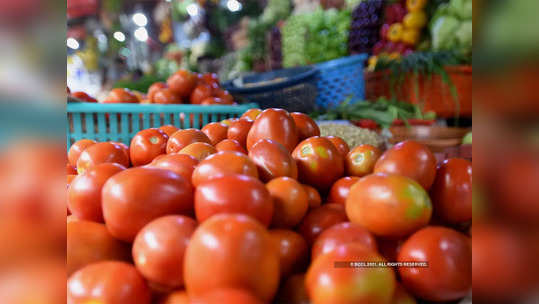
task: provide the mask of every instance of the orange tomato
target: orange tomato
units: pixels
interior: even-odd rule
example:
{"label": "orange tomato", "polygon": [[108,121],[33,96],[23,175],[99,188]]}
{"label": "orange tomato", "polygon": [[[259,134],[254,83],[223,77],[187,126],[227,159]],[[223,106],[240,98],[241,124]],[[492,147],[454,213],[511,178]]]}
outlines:
{"label": "orange tomato", "polygon": [[225,151],[226,152],[219,152],[211,155],[202,161],[200,163],[195,169],[192,176],[192,184],[196,187],[203,182],[213,178],[231,174],[241,174],[251,176],[258,179],[258,174],[256,166],[245,154]]}
{"label": "orange tomato", "polygon": [[328,195],[327,200],[328,203],[335,203],[345,205],[345,203],[350,191],[350,189],[359,179],[359,177],[343,177],[336,181],[331,188]]}
{"label": "orange tomato", "polygon": [[194,157],[198,160],[201,161],[210,155],[215,153],[217,152],[216,148],[209,144],[204,142],[197,142],[190,144],[182,149],[177,153],[181,154],[185,154],[190,155]]}
{"label": "orange tomato", "polygon": [[193,104],[201,104],[202,101],[207,98],[213,96],[213,92],[211,87],[205,84],[200,84],[195,87],[190,96],[190,103]]}
{"label": "orange tomato", "polygon": [[345,211],[343,206],[338,204],[325,204],[321,206],[310,210],[308,212],[300,224],[298,231],[303,236],[310,246],[312,246],[318,236],[325,230],[336,224],[348,221]]}
{"label": "orange tomato", "polygon": [[227,127],[227,125],[220,122],[213,122],[204,126],[201,130],[210,140],[212,145],[216,146],[218,143],[227,138],[228,125]]}
{"label": "orange tomato", "polygon": [[278,143],[269,139],[261,139],[251,148],[248,155],[257,166],[260,178],[266,182],[278,177],[287,176],[296,179],[298,175],[297,164],[285,147]]}
{"label": "orange tomato", "polygon": [[102,103],[138,103],[139,99],[137,97],[134,93],[127,89],[121,88],[113,88],[109,93],[105,100],[102,101]]}
{"label": "orange tomato", "polygon": [[129,167],[129,159],[122,147],[116,144],[109,142],[101,142],[90,146],[83,151],[77,161],[77,170],[80,175],[92,167],[98,164],[105,163],[117,163],[125,167]]}
{"label": "orange tomato", "polygon": [[152,104],[154,101],[154,97],[156,92],[160,90],[160,89],[167,88],[167,84],[163,82],[156,82],[149,87],[147,94],[147,98]]}
{"label": "orange tomato", "polygon": [[183,129],[179,130],[172,135],[167,142],[166,150],[166,154],[179,152],[182,149],[190,144],[197,142],[204,142],[210,144],[212,143],[204,133],[197,129]]}
{"label": "orange tomato", "polygon": [[255,120],[248,134],[246,144],[247,150],[250,150],[253,145],[261,139],[271,139],[283,145],[289,152],[294,149],[298,141],[298,136],[296,126],[293,119],[288,112],[282,109],[266,109]]}
{"label": "orange tomato", "polygon": [[165,125],[158,128],[163,131],[169,137],[177,131],[180,129],[173,125]]}
{"label": "orange tomato", "polygon": [[68,152],[68,158],[69,164],[76,167],[78,158],[79,158],[81,153],[88,147],[97,143],[95,140],[87,139],[81,139],[72,144]]}
{"label": "orange tomato", "polygon": [[312,247],[312,262],[319,256],[332,251],[344,244],[355,243],[359,244],[375,252],[377,251],[377,245],[375,237],[366,229],[359,225],[348,222],[344,222],[335,225],[327,229],[318,236]]}
{"label": "orange tomato", "polygon": [[129,149],[131,163],[135,166],[141,166],[150,163],[157,156],[165,153],[168,139],[168,137],[164,131],[156,128],[151,128],[140,131],[132,138]]}
{"label": "orange tomato", "polygon": [[179,70],[167,79],[167,85],[173,92],[181,97],[186,97],[190,95],[196,85],[197,79],[196,75],[186,70],[181,69],[183,70]]}
{"label": "orange tomato", "polygon": [[346,174],[350,176],[355,176],[362,177],[372,173],[377,160],[381,156],[382,152],[381,150],[371,145],[364,144],[358,146],[354,148],[347,154],[345,158],[345,162]]}
{"label": "orange tomato", "polygon": [[348,145],[342,138],[335,136],[326,136],[326,138],[332,142],[332,143],[337,149],[344,159],[350,150],[349,146]]}
{"label": "orange tomato", "polygon": [[233,122],[232,121],[230,125],[227,132],[227,137],[228,139],[232,139],[238,141],[242,147],[246,147],[247,136],[253,124],[253,121],[249,119],[244,118]]}
{"label": "orange tomato", "polygon": [[157,158],[151,163],[147,166],[154,167],[169,170],[183,177],[187,181],[191,182],[192,174],[199,161],[191,155],[175,153],[171,153]]}
{"label": "orange tomato", "polygon": [[301,235],[291,230],[277,229],[269,231],[271,237],[279,251],[280,263],[279,263],[281,278],[286,278],[292,274],[292,273],[304,271],[304,269],[307,265],[308,259],[308,245]]}
{"label": "orange tomato", "polygon": [[303,184],[304,189],[305,189],[308,196],[309,208],[315,208],[320,206],[322,201],[320,195],[317,190],[313,187],[308,185]]}
{"label": "orange tomato", "polygon": [[281,228],[294,228],[302,219],[305,215],[308,209],[308,196],[301,184],[294,179],[287,177],[279,177],[270,181],[266,186],[273,200],[274,206],[274,212],[272,220],[272,227]]}
{"label": "orange tomato", "polygon": [[244,153],[242,154],[247,154],[247,152],[241,145],[238,141],[230,139],[225,139],[221,141],[215,146],[217,150],[221,152],[226,151]]}
{"label": "orange tomato", "polygon": [[158,104],[177,104],[182,103],[182,98],[178,95],[173,92],[170,88],[163,88],[156,91],[153,96],[153,103]]}
{"label": "orange tomato", "polygon": [[303,113],[298,112],[294,112],[289,115],[291,115],[296,125],[298,133],[298,137],[299,141],[301,141],[310,137],[316,136],[320,136],[320,130],[318,126],[312,118],[307,115]]}

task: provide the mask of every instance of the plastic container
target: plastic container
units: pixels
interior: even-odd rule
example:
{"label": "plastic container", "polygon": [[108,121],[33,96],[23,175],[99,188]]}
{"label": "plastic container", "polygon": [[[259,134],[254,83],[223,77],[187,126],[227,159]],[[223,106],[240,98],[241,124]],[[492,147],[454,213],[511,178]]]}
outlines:
{"label": "plastic container", "polygon": [[171,124],[181,129],[194,128],[201,128],[208,123],[241,116],[247,109],[259,107],[255,103],[236,105],[210,105],[206,106],[181,104],[175,105],[140,104],[107,104],[85,103],[67,103],[67,110],[68,121],[67,130],[67,148],[76,141],[85,138],[100,141],[117,141],[129,144],[131,139],[138,131],[148,128]]}
{"label": "plastic container", "polygon": [[365,100],[365,83],[363,75],[364,63],[367,58],[367,54],[359,54],[329,61],[315,65],[319,71],[315,77],[318,94],[316,100],[317,107],[328,108],[334,106],[351,97],[352,101]]}

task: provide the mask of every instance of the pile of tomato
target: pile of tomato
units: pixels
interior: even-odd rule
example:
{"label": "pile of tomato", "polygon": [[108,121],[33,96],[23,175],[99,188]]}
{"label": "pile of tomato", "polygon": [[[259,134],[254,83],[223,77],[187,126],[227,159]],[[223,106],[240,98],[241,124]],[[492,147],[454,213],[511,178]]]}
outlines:
{"label": "pile of tomato", "polygon": [[454,301],[467,296],[471,290],[471,239],[469,232],[472,215],[472,165],[465,159],[448,159],[439,164],[430,150],[418,142],[404,141],[385,151],[373,146],[348,147],[345,141],[337,137],[321,137],[317,124],[308,115],[277,109],[251,109],[238,118],[208,124],[201,129],[178,129],[171,125],[139,131],[129,145],[83,139],[73,143],[68,154],[68,210],[67,233],[68,303],[142,304],[215,303],[225,304],[274,303],[311,303],[315,304],[360,303],[415,303],[420,300],[432,302]]}

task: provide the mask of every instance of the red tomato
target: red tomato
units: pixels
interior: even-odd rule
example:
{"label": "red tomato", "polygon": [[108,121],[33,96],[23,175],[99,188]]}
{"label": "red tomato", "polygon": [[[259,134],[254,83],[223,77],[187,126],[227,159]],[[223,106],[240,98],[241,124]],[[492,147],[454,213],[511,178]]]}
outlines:
{"label": "red tomato", "polygon": [[213,86],[219,86],[219,79],[216,73],[206,73],[201,76],[200,81],[201,81],[206,84]]}
{"label": "red tomato", "polygon": [[429,196],[421,186],[416,182],[404,176],[394,175],[373,174],[365,177],[356,182],[350,190],[350,193],[346,201],[346,213],[352,222],[360,225],[366,228],[377,236],[388,237],[400,237],[408,235],[427,225],[431,217],[432,211],[432,207]]}
{"label": "red tomato", "polygon": [[298,112],[294,112],[290,114],[294,121],[296,125],[298,133],[298,138],[300,142],[310,137],[316,136],[320,136],[320,130],[318,126],[312,118],[307,115],[303,113]]}
{"label": "red tomato", "polygon": [[198,142],[190,144],[179,151],[179,154],[185,154],[190,155],[194,157],[198,160],[201,161],[210,155],[215,153],[217,152],[216,148],[209,144],[204,142]]}
{"label": "red tomato", "polygon": [[376,163],[374,170],[375,173],[381,173],[396,174],[405,176],[415,180],[425,189],[428,191],[433,183],[436,173],[436,158],[428,148],[418,142],[412,141],[404,141],[397,144],[390,149],[383,153]]}
{"label": "red tomato", "polygon": [[149,103],[154,103],[154,97],[157,91],[161,90],[159,89],[167,88],[167,84],[163,82],[155,82],[157,83],[153,83],[149,88],[147,94],[147,99],[151,102]]}
{"label": "red tomato", "polygon": [[205,84],[198,84],[192,92],[190,96],[190,103],[193,104],[201,104],[202,101],[207,98],[213,96],[213,92],[211,87]]}
{"label": "red tomato", "polygon": [[66,165],[66,174],[69,175],[76,175],[77,173],[76,167],[68,163]]}
{"label": "red tomato", "polygon": [[180,129],[173,125],[165,125],[158,128],[161,130],[169,137],[177,131]]}
{"label": "red tomato", "polygon": [[331,188],[327,200],[328,203],[335,203],[345,205],[348,196],[351,188],[359,179],[359,177],[343,177],[336,181]]}
{"label": "red tomato", "polygon": [[67,242],[66,255],[67,253],[66,270],[68,276],[87,265],[102,261],[111,260],[130,261],[130,246],[112,237],[104,224],[81,220],[68,220],[66,230]]}
{"label": "red tomato", "polygon": [[140,166],[148,164],[157,156],[165,153],[168,139],[168,137],[164,131],[156,128],[150,128],[138,132],[132,139],[130,145],[130,159],[133,166]]}
{"label": "red tomato", "polygon": [[146,167],[138,167],[125,170],[111,177],[104,185],[102,195],[103,215],[108,229],[114,237],[131,243],[140,229],[155,218],[169,214],[184,214],[190,212],[193,208],[193,192],[192,187],[188,181],[174,172],[162,169]]}
{"label": "red tomato", "polygon": [[133,260],[138,271],[149,281],[166,287],[175,288],[180,287],[184,284],[183,275],[183,268],[184,254],[192,235],[196,228],[197,224],[194,220],[188,217],[179,215],[169,215],[154,220],[146,225],[137,235],[133,244]]}
{"label": "red tomato", "polygon": [[241,145],[238,141],[229,139],[225,139],[221,141],[214,147],[220,152],[226,151],[233,152],[237,152],[245,154],[247,154],[247,152]]}
{"label": "red tomato", "polygon": [[362,177],[372,173],[377,160],[382,154],[381,150],[371,145],[364,144],[358,146],[353,149],[346,155],[345,160],[345,164],[346,174],[350,176],[355,176]]}
{"label": "red tomato", "polygon": [[399,267],[399,272],[403,285],[416,296],[423,299],[436,302],[457,300],[467,295],[471,290],[472,262],[471,241],[464,235],[454,230],[448,228],[431,226],[422,229],[413,234],[402,246],[398,256],[398,262],[427,262],[429,267]]}
{"label": "red tomato", "polygon": [[288,112],[282,109],[266,109],[255,120],[248,134],[246,144],[247,150],[250,150],[253,145],[261,139],[271,139],[283,145],[289,152],[294,149],[298,142],[298,136],[296,126],[293,119]]}
{"label": "red tomato", "polygon": [[318,236],[325,230],[336,224],[348,221],[345,211],[343,206],[338,204],[326,204],[308,211],[301,223],[298,230],[303,236],[310,246],[312,246]]}
{"label": "red tomato", "polygon": [[134,267],[127,263],[106,261],[89,265],[74,273],[69,279],[67,283],[67,302],[74,304],[102,303],[113,304],[150,304],[151,300],[150,291],[144,280]]}
{"label": "red tomato", "polygon": [[438,167],[436,177],[430,192],[434,208],[435,216],[450,224],[456,224],[468,221],[472,219],[472,164],[469,160],[453,158],[447,159]]}
{"label": "red tomato", "polygon": [[341,245],[352,243],[360,244],[369,249],[375,252],[377,251],[376,239],[374,237],[368,230],[359,225],[348,222],[343,222],[332,226],[321,233],[313,244],[311,260],[314,261],[319,256],[335,249]]}
{"label": "red tomato", "polygon": [[342,138],[334,136],[326,136],[326,138],[332,142],[332,143],[337,149],[344,159],[350,150],[349,146],[348,145]]}
{"label": "red tomato", "polygon": [[210,140],[212,145],[216,146],[218,143],[227,138],[227,136],[228,126],[222,123],[218,122],[213,122],[204,126],[201,130]]}
{"label": "red tomato", "polygon": [[92,167],[84,172],[83,174],[79,175],[72,181],[68,190],[68,199],[67,203],[69,209],[76,217],[80,219],[98,222],[103,222],[101,192],[104,184],[110,177],[121,171],[127,169],[123,166],[115,163],[103,163]]}
{"label": "red tomato", "polygon": [[238,174],[247,175],[258,179],[258,175],[256,165],[244,154],[236,152],[220,152],[211,155],[202,161],[200,163],[193,172],[192,179],[192,184],[196,187],[200,184],[213,178],[223,176],[223,175]]}
{"label": "red tomato", "polygon": [[320,195],[317,190],[313,187],[308,185],[303,184],[304,189],[305,189],[308,196],[309,208],[315,208],[321,206],[321,202],[322,202]]}
{"label": "red tomato", "polygon": [[270,181],[266,186],[273,200],[274,206],[274,212],[272,220],[272,227],[281,228],[293,228],[300,222],[307,212],[309,206],[308,203],[308,196],[303,186],[294,179],[287,177],[279,177]]}
{"label": "red tomato", "polygon": [[253,120],[243,118],[233,122],[230,125],[227,132],[227,137],[228,139],[232,139],[238,141],[242,147],[246,148],[247,135],[253,124]]}
{"label": "red tomato", "polygon": [[[308,294],[312,304],[335,303],[390,303],[394,292],[396,283],[394,271],[390,268],[378,267],[357,267],[347,266],[350,261],[373,262],[384,262],[385,260],[378,254],[374,251],[358,244],[348,244],[342,245],[327,253],[319,256],[310,266],[306,276],[306,285]],[[347,264],[340,267],[335,265],[335,262],[343,262]]]}
{"label": "red tomato", "polygon": [[240,118],[230,118],[228,119],[222,120],[221,123],[226,124],[224,125],[230,126],[231,123],[239,119]]}
{"label": "red tomato", "polygon": [[66,175],[67,179],[67,188],[69,189],[71,182],[78,176],[75,174],[68,174]]}
{"label": "red tomato", "polygon": [[395,291],[393,295],[391,303],[394,304],[415,304],[417,303],[414,297],[409,294],[404,288],[401,284],[397,283]]}
{"label": "red tomato", "polygon": [[307,265],[309,252],[308,245],[301,235],[291,230],[278,229],[269,231],[271,237],[275,244],[276,248],[279,248],[280,264],[279,262],[281,278],[287,278],[290,274],[303,271]]}
{"label": "red tomato", "polygon": [[224,104],[228,104],[229,105],[234,104],[234,99],[233,97],[228,91],[217,88],[218,89],[214,89],[213,92],[214,95],[222,100],[223,100]]}
{"label": "red tomato", "polygon": [[178,104],[182,103],[182,98],[171,90],[170,88],[163,88],[158,90],[154,93],[152,102],[156,104]]}
{"label": "red tomato", "polygon": [[197,159],[190,155],[185,154],[171,153],[155,159],[149,166],[169,170],[183,177],[185,180],[191,182],[192,174],[199,162]]}
{"label": "red tomato", "polygon": [[117,163],[125,167],[129,167],[129,159],[123,149],[123,148],[116,144],[109,142],[101,142],[90,146],[83,151],[77,161],[77,170],[79,174],[83,174],[87,170],[96,165],[103,163]]}
{"label": "red tomato", "polygon": [[397,239],[381,238],[377,238],[377,241],[378,251],[386,260],[391,261],[396,261],[401,247],[406,238]]}
{"label": "red tomato", "polygon": [[201,297],[196,299],[191,303],[198,304],[261,304],[265,303],[259,299],[251,292],[245,289],[229,288],[221,288],[219,289],[211,290],[209,291]]}
{"label": "red tomato", "polygon": [[258,220],[266,227],[270,224],[274,210],[272,198],[264,185],[257,179],[250,176],[240,175],[227,175],[220,177],[214,178],[199,184],[196,189],[195,196],[195,211],[198,222],[202,222],[215,214],[226,213],[238,213],[248,215]]}
{"label": "red tomato", "polygon": [[186,97],[190,95],[196,85],[197,79],[196,75],[186,70],[181,69],[183,70],[179,70],[167,79],[167,85],[173,92],[181,97]]}
{"label": "red tomato", "polygon": [[248,118],[254,121],[257,117],[261,114],[262,110],[257,108],[253,108],[248,110],[244,113],[242,115],[240,118]]}
{"label": "red tomato", "polygon": [[334,182],[342,176],[344,172],[344,162],[343,158],[335,146],[327,139],[323,137],[311,137],[301,142],[294,150],[292,154],[297,163],[299,176],[299,180],[314,187],[323,191],[327,190],[332,186]]}
{"label": "red tomato", "polygon": [[186,290],[191,297],[197,298],[214,289],[243,286],[266,303],[272,299],[277,289],[279,281],[279,255],[268,232],[259,222],[248,216],[235,214],[220,214],[212,217],[201,224],[194,233],[186,252],[184,265],[185,269],[184,274]]}
{"label": "red tomato", "polygon": [[172,135],[167,142],[166,150],[166,154],[179,152],[182,149],[188,145],[195,142],[203,142],[211,144],[210,140],[204,133],[197,129],[182,129],[184,130],[179,130]]}
{"label": "red tomato", "polygon": [[117,142],[111,141],[111,143],[118,145],[124,152],[129,161],[130,164],[129,153],[129,148],[125,143],[121,142]]}
{"label": "red tomato", "polygon": [[202,105],[210,105],[221,104],[225,104],[225,102],[221,99],[217,97],[208,97],[204,99],[199,103]]}
{"label": "red tomato", "polygon": [[97,143],[96,141],[89,139],[83,139],[76,141],[70,148],[68,154],[68,158],[69,164],[76,167],[77,165],[77,161],[83,151],[90,146],[91,146]]}
{"label": "red tomato", "polygon": [[188,296],[185,290],[179,290],[171,293],[166,296],[159,304],[192,304],[190,301]]}
{"label": "red tomato", "polygon": [[296,274],[291,276],[282,284],[276,297],[276,303],[297,304],[306,304],[310,303],[309,297],[308,297],[305,285],[305,274]]}
{"label": "red tomato", "polygon": [[97,100],[94,98],[90,96],[86,93],[85,92],[77,91],[78,92],[73,92],[71,95],[76,98],[77,98],[85,102],[97,103]]}
{"label": "red tomato", "polygon": [[109,93],[105,100],[102,101],[102,103],[138,103],[139,99],[137,97],[134,93],[127,89],[121,88],[113,88]]}
{"label": "red tomato", "polygon": [[266,182],[278,177],[287,176],[296,179],[298,175],[297,170],[297,164],[285,147],[274,141],[267,139],[261,139],[251,148],[248,155],[258,167],[258,172],[261,179]]}

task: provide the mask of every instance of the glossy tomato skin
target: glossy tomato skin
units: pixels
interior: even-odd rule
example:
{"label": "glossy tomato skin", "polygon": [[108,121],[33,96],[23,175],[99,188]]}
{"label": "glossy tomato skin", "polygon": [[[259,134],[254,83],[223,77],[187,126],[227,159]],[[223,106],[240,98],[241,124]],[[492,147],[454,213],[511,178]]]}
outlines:
{"label": "glossy tomato skin", "polygon": [[167,84],[163,82],[156,82],[151,85],[148,90],[147,95],[148,100],[152,103],[154,102],[154,97],[157,91],[161,90],[159,89],[167,88]]}
{"label": "glossy tomato skin", "polygon": [[225,102],[221,99],[217,97],[208,97],[204,99],[199,103],[202,105],[212,105],[225,104]]}
{"label": "glossy tomato skin", "polygon": [[130,261],[130,246],[112,237],[104,224],[77,219],[73,220],[67,221],[66,232],[67,239],[66,244],[67,245],[66,252],[67,257],[66,264],[66,270],[68,276],[87,265],[98,262],[107,260]]}
{"label": "glossy tomato skin", "polygon": [[170,89],[176,94],[182,97],[186,97],[190,95],[196,85],[197,79],[196,75],[184,69],[178,71],[172,75],[167,79],[167,84]]}
{"label": "glossy tomato skin", "polygon": [[280,144],[269,139],[261,139],[250,149],[249,156],[257,166],[260,179],[266,182],[278,177],[287,176],[296,179],[298,175],[296,162],[286,148]]}
{"label": "glossy tomato skin", "polygon": [[191,304],[189,297],[185,291],[186,290],[178,290],[168,294],[168,295],[159,302],[157,303],[162,304]]}
{"label": "glossy tomato skin", "polygon": [[429,196],[419,184],[411,179],[403,176],[396,175],[372,174],[361,179],[354,184],[346,201],[346,212],[351,222],[358,224],[366,228],[377,236],[392,238],[406,236],[427,225],[430,220],[432,213],[432,207]]}
{"label": "glossy tomato skin", "polygon": [[247,175],[258,179],[258,174],[256,166],[248,157],[247,155],[241,153],[224,151],[226,152],[219,152],[211,155],[202,161],[200,163],[195,169],[192,176],[192,184],[196,187],[203,182],[213,178],[225,175],[236,174]]}
{"label": "glossy tomato skin", "polygon": [[312,118],[307,115],[303,113],[298,112],[294,112],[290,114],[294,121],[296,125],[298,133],[298,140],[301,141],[310,137],[316,136],[320,136],[320,130],[318,126]]}
{"label": "glossy tomato skin", "polygon": [[456,224],[468,221],[472,219],[472,163],[464,159],[453,158],[444,160],[442,164],[438,167],[436,177],[430,192],[434,207],[435,216],[440,219],[449,224]]}
{"label": "glossy tomato skin", "polygon": [[153,96],[153,103],[158,104],[177,104],[182,103],[182,98],[171,90],[170,88],[163,88],[156,91]]}
{"label": "glossy tomato skin", "polygon": [[216,146],[218,143],[227,138],[228,126],[220,122],[213,122],[204,126],[201,130],[210,140],[212,145]]}
{"label": "glossy tomato skin", "polygon": [[405,176],[415,180],[426,190],[429,190],[434,180],[436,173],[436,159],[432,152],[427,147],[420,143],[408,140],[397,144],[382,154],[375,164],[374,172],[379,173],[396,174]]}
{"label": "glossy tomato skin", "polygon": [[245,289],[231,288],[219,288],[221,289],[211,290],[200,298],[195,299],[192,303],[201,304],[263,304],[264,302],[259,299],[251,292]]}
{"label": "glossy tomato skin", "polygon": [[175,153],[171,153],[155,159],[147,166],[154,167],[169,170],[183,177],[185,180],[191,182],[192,174],[199,162],[197,159],[190,155],[184,154]]}
{"label": "glossy tomato skin", "polygon": [[[257,297],[266,302],[272,299],[277,289],[279,280],[279,253],[266,229],[256,220],[246,215],[230,214],[221,214],[214,216],[202,223],[193,235],[186,252],[184,273],[186,290],[193,298],[201,297],[210,290],[229,287],[244,286]],[[209,238],[214,241],[208,242]]]}
{"label": "glossy tomato skin", "polygon": [[203,142],[211,144],[210,139],[202,131],[195,129],[183,129],[179,130],[172,135],[167,142],[166,150],[166,154],[178,152],[186,146],[195,142]]}
{"label": "glossy tomato skin", "polygon": [[306,280],[307,290],[312,304],[333,303],[391,303],[393,293],[396,285],[395,274],[391,268],[379,267],[335,267],[335,262],[350,261],[375,262],[381,262],[385,261],[378,253],[358,244],[347,244],[342,245],[331,251],[318,257],[313,262],[307,271]]}
{"label": "glossy tomato skin", "polygon": [[129,148],[125,143],[121,142],[117,142],[111,141],[111,143],[118,145],[124,152],[124,153],[127,157],[129,161],[130,164]]}
{"label": "glossy tomato skin", "polygon": [[96,144],[97,142],[93,140],[89,139],[81,139],[72,144],[68,152],[68,158],[69,164],[76,167],[77,165],[77,161],[83,151],[90,146]]}
{"label": "glossy tomato skin", "polygon": [[179,154],[185,154],[190,155],[194,157],[198,160],[201,161],[210,155],[215,153],[218,151],[212,145],[207,143],[201,142],[198,142],[190,144],[179,151]]}
{"label": "glossy tomato skin", "polygon": [[341,178],[334,183],[329,192],[327,200],[328,203],[335,203],[345,205],[345,203],[350,191],[350,189],[359,179],[359,177],[350,176]]}
{"label": "glossy tomato skin", "polygon": [[377,251],[377,246],[375,237],[366,229],[359,225],[348,222],[343,222],[334,225],[322,232],[318,237],[312,246],[311,259],[313,261],[320,255],[328,253],[342,245],[353,243],[359,244],[375,252]]}
{"label": "glossy tomato skin", "polygon": [[246,147],[247,135],[253,124],[253,121],[249,119],[245,118],[232,122],[230,125],[227,132],[227,138],[230,139],[237,140],[244,148]]}
{"label": "glossy tomato skin", "polygon": [[126,169],[124,166],[114,163],[103,163],[94,166],[75,178],[71,183],[68,192],[68,208],[77,218],[96,222],[103,222],[102,203],[101,194],[103,186],[108,179],[114,175]]}
{"label": "glossy tomato skin", "polygon": [[350,150],[350,149],[347,143],[342,138],[335,136],[326,136],[326,138],[332,142],[332,143],[337,149],[343,158],[345,158],[348,153]]}
{"label": "glossy tomato skin", "polygon": [[90,146],[83,151],[77,161],[77,170],[80,175],[90,168],[98,164],[105,163],[117,163],[125,167],[129,167],[129,159],[122,147],[116,144],[109,142],[101,142]]}
{"label": "glossy tomato skin", "polygon": [[318,236],[325,230],[336,224],[348,221],[345,211],[343,206],[338,204],[325,204],[319,207],[309,210],[305,217],[303,219],[298,229],[299,233],[303,236],[310,246],[312,246]]}
{"label": "glossy tomato skin", "polygon": [[253,145],[261,139],[271,139],[283,145],[289,152],[294,149],[298,142],[298,138],[297,129],[293,119],[288,112],[282,109],[266,109],[255,120],[248,134],[246,144],[247,150],[250,150]]}
{"label": "glossy tomato skin", "polygon": [[193,104],[201,104],[202,101],[207,98],[213,96],[213,92],[211,87],[205,84],[200,84],[195,87],[190,96],[190,103]]}
{"label": "glossy tomato skin", "polygon": [[183,264],[185,251],[192,235],[196,228],[197,224],[194,220],[188,217],[179,215],[171,215],[158,218],[147,224],[137,235],[134,241],[132,251],[134,263],[139,272],[148,280],[161,286],[173,288],[177,288],[182,286],[184,282],[183,277]]}
{"label": "glossy tomato skin", "polygon": [[161,154],[165,154],[168,138],[165,132],[156,128],[148,128],[150,129],[141,130],[132,138],[129,149],[131,162],[133,166],[140,166],[145,165],[153,161],[154,158]]}
{"label": "glossy tomato skin", "polygon": [[309,207],[308,202],[308,196],[303,186],[293,178],[285,177],[280,177],[272,180],[265,185],[271,195],[274,205],[274,213],[272,221],[272,227],[279,228],[294,228],[303,218],[307,212]]}
{"label": "glossy tomato skin", "polygon": [[247,110],[245,113],[244,112],[240,118],[248,118],[254,121],[260,114],[262,111],[262,110],[257,108],[254,108]]}
{"label": "glossy tomato skin", "polygon": [[180,129],[173,125],[164,125],[158,128],[161,130],[169,137],[177,131]]}
{"label": "glossy tomato skin", "polygon": [[224,104],[226,104],[230,105],[234,104],[234,99],[232,95],[227,91],[219,88],[215,88],[214,86],[213,93],[214,95],[222,100]]}
{"label": "glossy tomato skin", "polygon": [[139,99],[137,97],[134,93],[127,89],[121,88],[113,88],[109,93],[105,100],[102,101],[102,103],[138,103]]}
{"label": "glossy tomato skin", "polygon": [[334,182],[342,176],[344,172],[344,161],[342,156],[331,142],[327,139],[323,137],[311,137],[299,143],[292,153],[293,158],[295,159],[298,167],[299,180],[316,188],[322,191],[326,191],[332,186]]}
{"label": "glossy tomato skin", "polygon": [[73,92],[71,95],[74,97],[79,99],[85,102],[97,103],[97,100],[86,93],[81,91],[76,91],[78,92]]}
{"label": "glossy tomato skin", "polygon": [[258,220],[263,225],[267,227],[270,223],[274,212],[274,207],[271,195],[263,184],[257,179],[250,176],[240,175],[225,175],[227,176],[217,177],[201,183],[197,186],[195,194],[195,211],[198,222],[203,222],[213,215],[223,213],[236,213],[248,215]]}
{"label": "glossy tomato skin", "polygon": [[142,277],[133,266],[123,262],[116,262],[108,261],[89,265],[74,273],[69,279],[67,285],[67,302],[74,304],[85,304],[94,302],[112,304],[123,304],[127,303],[138,304],[150,304],[151,300],[150,290]]}
{"label": "glossy tomato skin", "polygon": [[225,139],[221,141],[215,146],[218,151],[221,152],[225,151],[242,153],[247,155],[247,152],[241,145],[238,141],[230,139]]}
{"label": "glossy tomato skin", "polygon": [[281,286],[276,297],[276,303],[299,304],[306,304],[310,303],[310,301],[306,290],[305,283],[305,274],[303,273],[301,274],[296,274],[289,277]]}
{"label": "glossy tomato skin", "polygon": [[206,73],[201,76],[200,81],[213,86],[219,86],[219,79],[217,74],[213,73]]}
{"label": "glossy tomato skin", "polygon": [[220,122],[224,124],[226,124],[224,125],[230,126],[231,123],[238,120],[240,118],[228,118],[230,119],[225,119]]}
{"label": "glossy tomato skin", "polygon": [[345,160],[345,167],[347,175],[352,176],[362,177],[367,175],[373,173],[375,165],[378,159],[382,155],[382,151],[376,147],[367,144],[363,144],[358,146],[354,148],[346,155]]}
{"label": "glossy tomato skin", "polygon": [[280,263],[279,262],[281,277],[286,278],[295,273],[300,272],[305,270],[308,261],[309,251],[307,243],[300,234],[291,230],[279,229],[275,229],[269,231],[271,237],[276,247],[279,249]]}
{"label": "glossy tomato skin", "polygon": [[103,213],[106,225],[113,236],[121,240],[132,242],[140,229],[155,218],[169,214],[188,214],[193,208],[193,189],[189,182],[179,175],[171,171],[157,168],[145,167],[138,167],[125,170],[115,175],[105,183],[102,194],[103,204]]}
{"label": "glossy tomato skin", "polygon": [[450,301],[460,299],[467,295],[471,288],[472,265],[471,242],[466,236],[454,230],[443,227],[430,226],[422,229],[413,234],[402,246],[398,256],[398,262],[428,262],[428,267],[399,267],[399,273],[404,287],[418,297],[430,301]]}
{"label": "glossy tomato skin", "polygon": [[69,175],[76,175],[77,173],[76,167],[71,165],[72,164],[67,163],[66,166],[66,174]]}

